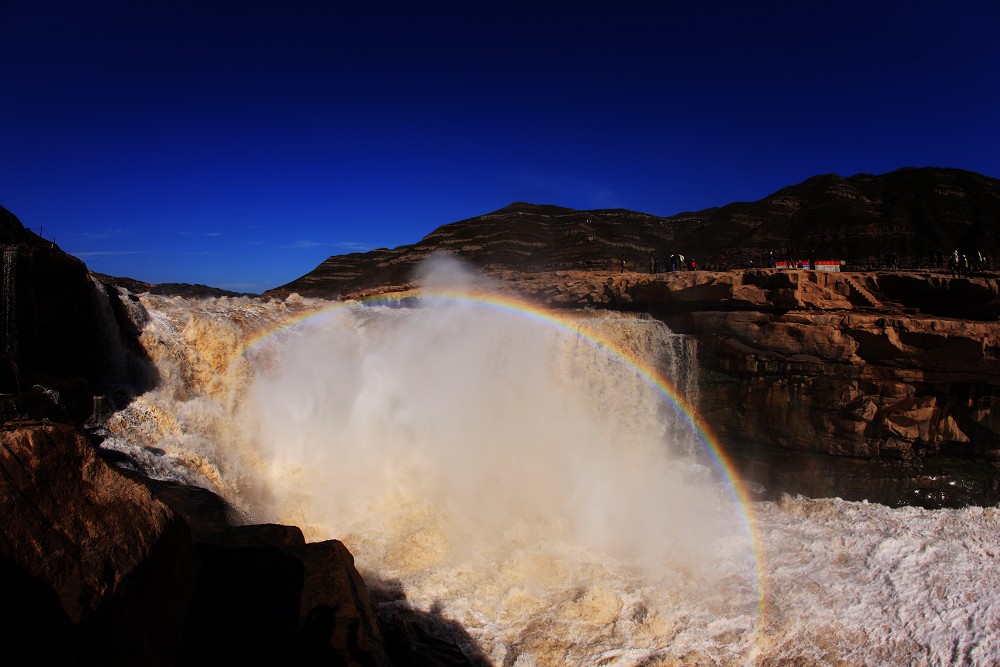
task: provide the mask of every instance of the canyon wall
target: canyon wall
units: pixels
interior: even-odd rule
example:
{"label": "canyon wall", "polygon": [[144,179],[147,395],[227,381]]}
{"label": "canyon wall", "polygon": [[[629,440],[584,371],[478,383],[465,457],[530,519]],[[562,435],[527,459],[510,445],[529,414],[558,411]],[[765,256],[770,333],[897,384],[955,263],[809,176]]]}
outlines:
{"label": "canyon wall", "polygon": [[554,306],[604,308],[649,312],[667,322],[673,330],[697,338],[701,371],[700,410],[748,479],[759,483],[764,495],[787,492],[929,506],[1000,502],[1000,393],[1000,285],[996,278],[909,273],[833,273],[806,271],[750,270],[719,273],[696,271],[657,274],[561,272],[535,275],[497,274],[520,292]]}

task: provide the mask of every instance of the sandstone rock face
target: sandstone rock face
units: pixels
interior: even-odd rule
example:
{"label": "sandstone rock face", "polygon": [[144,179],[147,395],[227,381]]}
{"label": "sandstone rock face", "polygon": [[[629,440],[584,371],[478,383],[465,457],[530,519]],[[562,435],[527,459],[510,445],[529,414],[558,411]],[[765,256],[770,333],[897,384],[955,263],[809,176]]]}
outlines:
{"label": "sandstone rock face", "polygon": [[944,275],[888,273],[866,274],[757,270],[720,273],[694,271],[662,274],[583,274],[572,272],[501,277],[516,290],[556,306],[608,308],[647,311],[664,319],[674,331],[696,337],[701,367],[700,411],[750,476],[773,490],[928,505],[1000,502],[1000,328],[997,278],[952,278]]}
{"label": "sandstone rock face", "polygon": [[701,271],[682,271],[662,273],[565,271],[532,273],[497,271],[493,276],[523,294],[555,306],[588,307],[643,310],[674,316],[684,312],[707,311],[755,311],[781,313],[791,311],[844,311],[901,316],[923,316],[993,322],[1000,314],[1000,282],[995,275],[975,277],[953,277],[940,273],[863,273],[757,269],[721,272]]}

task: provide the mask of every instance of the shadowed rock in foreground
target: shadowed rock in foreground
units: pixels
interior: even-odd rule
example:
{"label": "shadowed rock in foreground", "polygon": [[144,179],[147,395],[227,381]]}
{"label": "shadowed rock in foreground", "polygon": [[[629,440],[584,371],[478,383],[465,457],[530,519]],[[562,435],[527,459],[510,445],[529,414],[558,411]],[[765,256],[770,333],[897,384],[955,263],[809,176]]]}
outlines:
{"label": "shadowed rock in foreground", "polygon": [[[36,609],[32,616],[19,616],[5,646],[33,662],[45,657],[70,664],[201,664],[236,661],[280,660],[300,664],[389,665],[365,586],[346,547],[336,541],[306,544],[298,528],[278,526],[229,526],[218,517],[188,515],[196,527],[194,537],[187,521],[157,498],[158,492],[183,507],[184,489],[150,489],[101,461],[92,443],[71,424],[8,422],[0,432],[0,545],[7,603],[14,609]],[[19,642],[19,638],[49,635],[41,646]]]}

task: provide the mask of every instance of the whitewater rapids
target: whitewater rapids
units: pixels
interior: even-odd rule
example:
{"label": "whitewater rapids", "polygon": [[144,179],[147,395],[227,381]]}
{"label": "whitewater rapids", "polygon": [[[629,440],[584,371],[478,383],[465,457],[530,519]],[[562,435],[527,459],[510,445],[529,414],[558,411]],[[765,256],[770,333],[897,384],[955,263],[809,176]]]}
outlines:
{"label": "whitewater rapids", "polygon": [[611,341],[647,366],[654,366],[693,397],[696,368],[684,341],[653,320],[621,316],[582,316],[572,326],[483,305],[482,300],[454,298],[435,305],[333,305],[294,297],[282,302],[236,299],[190,300],[143,295],[142,341],[160,376],[159,385],[107,420],[105,447],[121,450],[147,475],[213,488],[254,520],[299,524],[309,539],[339,538],[349,547],[371,588],[401,587],[409,605],[459,623],[465,650],[498,665],[861,665],[997,664],[1000,655],[1000,512],[996,509],[928,510],[792,497],[744,508],[668,400],[635,369],[593,341]]}

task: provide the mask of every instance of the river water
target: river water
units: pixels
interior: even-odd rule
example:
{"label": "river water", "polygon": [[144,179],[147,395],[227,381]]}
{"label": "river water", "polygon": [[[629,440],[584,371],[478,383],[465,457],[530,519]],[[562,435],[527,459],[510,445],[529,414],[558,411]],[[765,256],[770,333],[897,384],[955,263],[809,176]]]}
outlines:
{"label": "river water", "polygon": [[144,474],[212,488],[245,513],[248,521],[298,524],[310,540],[337,538],[347,545],[372,589],[392,587],[405,591],[406,601],[383,600],[384,609],[403,603],[456,622],[466,630],[456,639],[497,665],[883,665],[997,664],[1000,656],[1000,514],[994,507],[934,511],[828,499],[783,498],[780,502],[751,502],[683,411],[696,403],[696,366],[690,344],[650,318],[604,314],[553,315],[496,295],[449,289],[432,298],[395,302],[335,304],[291,297],[284,301],[142,297],[143,345],[158,370],[159,384],[107,419],[105,447],[122,451]]}

